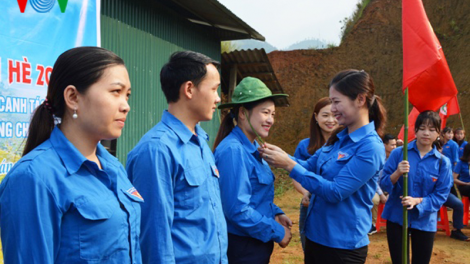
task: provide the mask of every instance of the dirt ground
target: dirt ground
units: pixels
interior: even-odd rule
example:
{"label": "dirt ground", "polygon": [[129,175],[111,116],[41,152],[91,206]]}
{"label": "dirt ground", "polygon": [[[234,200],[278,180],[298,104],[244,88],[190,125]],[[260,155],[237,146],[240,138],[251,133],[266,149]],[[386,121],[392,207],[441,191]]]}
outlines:
{"label": "dirt ground", "polygon": [[[271,264],[290,264],[303,263],[303,255],[298,228],[299,208],[299,204],[301,197],[294,189],[290,189],[279,196],[275,198],[275,203],[291,218],[294,223],[292,230],[293,232],[293,237],[288,247],[283,249],[276,244],[271,260]],[[439,264],[443,263],[454,264],[461,264],[470,263],[470,242],[466,242],[458,241],[446,236],[443,231],[438,231],[435,238],[433,253],[431,264]],[[389,254],[385,230],[381,228],[381,232],[370,236],[370,242],[368,255],[366,264],[391,264],[391,260]],[[462,230],[467,236],[470,236],[470,228],[466,227]],[[449,220],[452,220],[451,212],[449,212]]]}

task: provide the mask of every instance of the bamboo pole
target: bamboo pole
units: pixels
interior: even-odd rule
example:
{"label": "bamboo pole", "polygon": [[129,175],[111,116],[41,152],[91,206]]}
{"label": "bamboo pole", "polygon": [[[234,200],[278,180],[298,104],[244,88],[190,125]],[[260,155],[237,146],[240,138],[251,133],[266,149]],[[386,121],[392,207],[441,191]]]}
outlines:
{"label": "bamboo pole", "polygon": [[[403,207],[403,213],[402,236],[402,264],[409,264],[408,251],[408,211],[407,207]],[[405,90],[405,108],[404,135],[403,156],[403,160],[408,160],[408,153],[407,149],[408,141],[408,126],[409,128],[408,121],[409,108],[408,93],[408,86]],[[403,197],[408,196],[408,173],[403,173]]]}

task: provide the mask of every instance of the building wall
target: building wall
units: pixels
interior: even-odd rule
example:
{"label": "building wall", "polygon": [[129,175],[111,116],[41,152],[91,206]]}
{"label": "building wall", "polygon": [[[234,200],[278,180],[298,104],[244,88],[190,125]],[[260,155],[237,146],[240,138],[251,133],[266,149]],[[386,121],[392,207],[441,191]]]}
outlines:
{"label": "building wall", "polygon": [[[203,53],[216,60],[220,61],[220,40],[201,27],[193,24],[152,0],[102,0],[101,15],[101,46],[114,52],[124,59],[129,72],[132,88],[132,95],[129,102],[131,107],[122,136],[118,139],[116,155],[123,164],[125,164],[128,152],[137,144],[141,137],[161,119],[162,110],[167,109],[167,104],[160,85],[159,76],[160,70],[173,52],[183,50],[191,50]],[[212,121],[201,124],[210,137],[210,147],[213,143],[220,123],[219,114],[216,112]]]}

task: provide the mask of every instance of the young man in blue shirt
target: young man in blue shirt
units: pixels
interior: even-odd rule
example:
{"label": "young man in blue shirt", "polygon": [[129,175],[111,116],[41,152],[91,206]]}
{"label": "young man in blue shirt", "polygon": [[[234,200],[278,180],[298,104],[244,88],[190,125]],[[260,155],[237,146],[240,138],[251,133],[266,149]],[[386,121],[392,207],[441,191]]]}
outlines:
{"label": "young man in blue shirt", "polygon": [[167,64],[163,66],[160,75],[161,86],[168,103],[168,110],[164,110],[161,122],[146,133],[134,149],[128,154],[127,169],[130,179],[146,201],[142,206],[141,246],[144,263],[227,263],[227,228],[221,204],[218,179],[219,175],[212,152],[207,144],[208,135],[197,123],[211,120],[220,98],[217,91],[220,84],[220,76],[217,69],[219,63],[202,54],[188,51],[174,53]]}

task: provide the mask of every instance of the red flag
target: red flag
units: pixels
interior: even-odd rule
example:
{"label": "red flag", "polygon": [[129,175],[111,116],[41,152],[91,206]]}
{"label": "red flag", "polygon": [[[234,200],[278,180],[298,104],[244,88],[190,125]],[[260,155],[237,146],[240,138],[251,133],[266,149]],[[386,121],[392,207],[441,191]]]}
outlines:
{"label": "red flag", "polygon": [[[415,123],[417,118],[420,113],[416,108],[413,108],[408,117],[409,121],[408,122],[409,126],[408,133],[408,142],[409,142],[415,139]],[[402,126],[402,127],[399,134],[397,138],[398,138],[404,141],[404,126]]]}
{"label": "red flag", "polygon": [[441,120],[441,129],[443,129],[446,125],[447,118],[451,115],[454,115],[460,113],[460,110],[458,102],[457,97],[453,97],[449,102],[443,105],[440,109],[439,116],[440,114]]}
{"label": "red flag", "polygon": [[455,96],[457,95],[457,90],[448,66],[441,46],[430,24],[426,14],[421,0],[402,0],[402,7],[403,60],[403,92],[408,86],[409,92],[409,102],[419,111],[431,110],[435,111]]}

